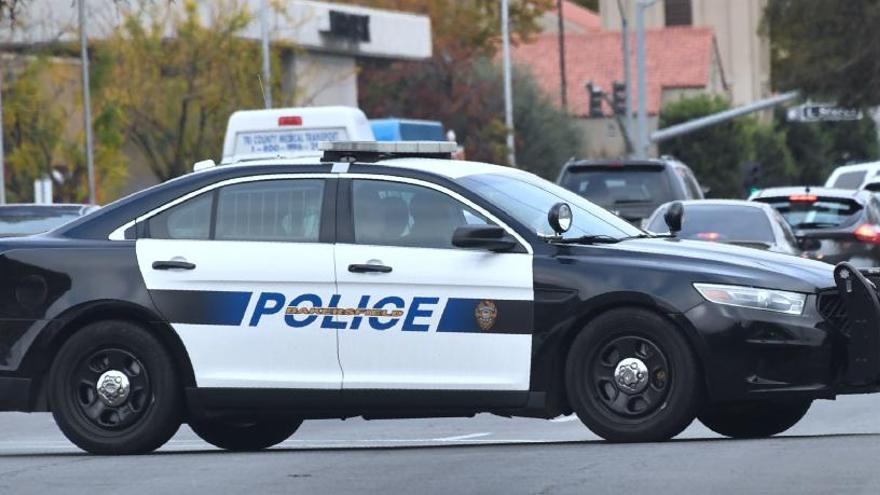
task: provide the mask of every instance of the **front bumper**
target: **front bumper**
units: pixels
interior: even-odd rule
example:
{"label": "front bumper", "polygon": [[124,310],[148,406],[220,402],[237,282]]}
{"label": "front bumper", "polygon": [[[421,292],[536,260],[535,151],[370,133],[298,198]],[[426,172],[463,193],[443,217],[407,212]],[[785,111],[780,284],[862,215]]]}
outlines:
{"label": "front bumper", "polygon": [[880,302],[876,286],[858,269],[848,263],[840,263],[835,267],[834,275],[840,302],[838,310],[835,314],[843,314],[835,326],[842,336],[845,343],[846,361],[840,381],[842,386],[856,388],[876,386],[880,377]]}
{"label": "front bumper", "polygon": [[848,263],[840,263],[834,271],[837,288],[809,295],[803,314],[795,316],[754,309],[725,306],[707,302],[698,305],[683,315],[699,336],[699,343],[710,402],[753,400],[769,400],[833,398],[840,394],[880,392],[880,303],[876,286],[857,269]]}

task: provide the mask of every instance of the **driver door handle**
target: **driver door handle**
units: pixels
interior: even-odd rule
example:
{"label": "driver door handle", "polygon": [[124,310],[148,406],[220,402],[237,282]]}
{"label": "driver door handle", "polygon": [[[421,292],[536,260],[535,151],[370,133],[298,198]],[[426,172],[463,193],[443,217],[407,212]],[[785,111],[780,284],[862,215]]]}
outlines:
{"label": "driver door handle", "polygon": [[388,273],[392,272],[392,267],[380,264],[371,264],[350,264],[348,268],[349,272],[356,273]]}
{"label": "driver door handle", "polygon": [[155,270],[168,270],[175,269],[188,270],[192,270],[196,268],[196,264],[185,261],[175,260],[167,260],[165,261],[154,261],[152,264],[152,268]]}

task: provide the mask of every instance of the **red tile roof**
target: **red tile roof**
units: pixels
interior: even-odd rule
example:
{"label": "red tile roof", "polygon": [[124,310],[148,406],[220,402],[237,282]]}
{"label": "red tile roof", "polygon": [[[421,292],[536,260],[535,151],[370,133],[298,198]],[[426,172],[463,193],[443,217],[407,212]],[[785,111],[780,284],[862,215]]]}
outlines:
{"label": "red tile roof", "polygon": [[569,0],[563,1],[563,16],[565,20],[580,27],[586,31],[599,31],[603,28],[599,14],[581,6]]}
{"label": "red tile roof", "polygon": [[[646,37],[647,109],[649,114],[655,114],[660,110],[662,90],[676,88],[702,88],[709,85],[715,47],[713,29],[705,27],[672,27],[661,29],[647,30]],[[566,35],[566,53],[567,97],[570,111],[577,115],[587,115],[589,103],[585,85],[591,81],[609,94],[614,81],[624,81],[620,31],[603,31],[577,35]],[[532,42],[514,47],[513,55],[515,63],[530,68],[539,83],[548,94],[559,100],[560,80],[557,36],[548,34],[537,37]],[[637,108],[635,57],[635,35],[631,43],[632,84],[631,93],[633,110]]]}

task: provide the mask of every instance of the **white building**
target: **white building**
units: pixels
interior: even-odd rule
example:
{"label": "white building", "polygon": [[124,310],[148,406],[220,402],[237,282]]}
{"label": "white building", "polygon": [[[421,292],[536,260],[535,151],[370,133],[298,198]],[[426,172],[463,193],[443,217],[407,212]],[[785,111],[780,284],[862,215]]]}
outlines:
{"label": "white building", "polygon": [[[273,43],[296,48],[285,52],[282,87],[288,89],[297,85],[301,95],[300,104],[357,106],[357,77],[356,60],[360,57],[417,60],[429,58],[432,54],[431,23],[427,16],[340,4],[302,0],[279,1],[282,12],[272,9],[270,15],[270,35]],[[13,30],[4,25],[0,30],[0,45],[16,46],[78,40],[76,0],[30,0],[18,21],[18,27]],[[123,19],[127,10],[138,4],[138,0],[88,0],[86,5],[89,39],[100,39],[107,36]],[[244,37],[259,40],[261,35],[259,11],[261,0],[238,0],[254,14],[252,23],[242,32]],[[222,7],[223,3],[206,0],[201,0],[198,5],[203,18],[208,22],[214,9]]]}

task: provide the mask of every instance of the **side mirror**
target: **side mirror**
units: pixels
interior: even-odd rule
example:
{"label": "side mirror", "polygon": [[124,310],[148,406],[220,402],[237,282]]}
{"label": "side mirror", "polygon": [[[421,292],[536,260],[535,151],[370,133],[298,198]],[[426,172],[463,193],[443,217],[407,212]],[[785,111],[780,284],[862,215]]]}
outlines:
{"label": "side mirror", "polygon": [[478,225],[474,226],[466,226],[457,228],[453,234],[452,244],[457,247],[483,249],[496,252],[510,251],[518,246],[518,242],[502,228],[497,226],[485,225]]}
{"label": "side mirror", "polygon": [[573,217],[571,208],[567,203],[561,202],[553,205],[548,214],[548,221],[551,227],[557,235],[561,235],[569,230],[571,226]]}
{"label": "side mirror", "polygon": [[704,196],[709,194],[712,190],[711,187],[707,186],[701,186],[701,191]]}
{"label": "side mirror", "polygon": [[675,201],[669,206],[664,214],[664,220],[670,232],[673,236],[682,230],[682,222],[684,211],[683,205],[679,202]]}

